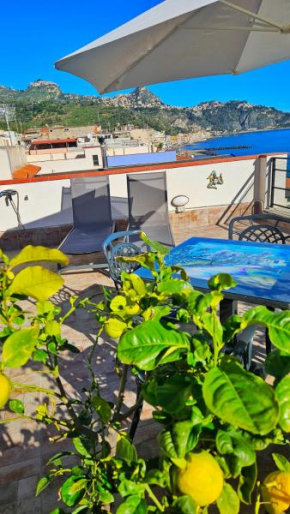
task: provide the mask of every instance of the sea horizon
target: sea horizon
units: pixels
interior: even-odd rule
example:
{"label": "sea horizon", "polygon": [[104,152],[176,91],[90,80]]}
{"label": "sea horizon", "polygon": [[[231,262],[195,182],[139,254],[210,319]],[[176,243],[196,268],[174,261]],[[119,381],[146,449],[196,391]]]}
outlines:
{"label": "sea horizon", "polygon": [[250,131],[245,131],[237,133],[231,133],[221,136],[215,137],[184,146],[183,148],[187,150],[205,150],[210,153],[220,155],[227,155],[235,157],[268,153],[290,153],[290,128],[282,128],[276,127],[272,129],[261,129]]}

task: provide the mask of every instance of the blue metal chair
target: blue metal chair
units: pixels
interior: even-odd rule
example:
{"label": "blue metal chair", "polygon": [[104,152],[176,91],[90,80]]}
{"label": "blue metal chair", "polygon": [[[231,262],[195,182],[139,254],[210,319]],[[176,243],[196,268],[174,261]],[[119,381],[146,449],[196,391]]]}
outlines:
{"label": "blue metal chair", "polygon": [[[107,237],[103,243],[103,250],[109,269],[110,276],[114,282],[116,288],[118,291],[121,281],[121,273],[124,271],[131,273],[135,271],[139,267],[139,263],[129,262],[124,263],[117,260],[117,257],[134,257],[149,250],[148,246],[140,239],[140,230],[129,230],[114,233]],[[134,239],[134,243],[130,242],[130,237]],[[139,237],[140,241],[136,241]]]}

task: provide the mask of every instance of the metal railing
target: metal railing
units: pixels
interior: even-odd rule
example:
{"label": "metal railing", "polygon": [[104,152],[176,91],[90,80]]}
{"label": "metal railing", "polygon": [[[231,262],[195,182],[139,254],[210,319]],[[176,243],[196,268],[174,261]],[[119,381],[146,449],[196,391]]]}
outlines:
{"label": "metal railing", "polygon": [[276,157],[272,159],[271,167],[270,180],[270,208],[277,208],[290,209],[290,157]]}

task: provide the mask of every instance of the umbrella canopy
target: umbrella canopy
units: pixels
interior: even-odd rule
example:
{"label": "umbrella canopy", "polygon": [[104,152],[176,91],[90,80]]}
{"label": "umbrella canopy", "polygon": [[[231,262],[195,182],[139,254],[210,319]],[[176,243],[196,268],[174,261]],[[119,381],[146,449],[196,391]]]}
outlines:
{"label": "umbrella canopy", "polygon": [[56,68],[76,75],[90,82],[102,93],[151,84],[195,77],[224,74],[236,74],[281,61],[290,58],[290,0],[166,0],[159,5],[115,30],[57,62]]}

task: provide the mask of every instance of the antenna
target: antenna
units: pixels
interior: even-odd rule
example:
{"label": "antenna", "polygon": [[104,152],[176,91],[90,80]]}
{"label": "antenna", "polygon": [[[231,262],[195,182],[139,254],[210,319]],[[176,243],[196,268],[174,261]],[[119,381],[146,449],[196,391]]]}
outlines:
{"label": "antenna", "polygon": [[12,106],[9,106],[5,104],[1,104],[3,105],[0,105],[0,118],[4,119],[6,123],[7,129],[9,135],[11,146],[13,146],[12,135],[11,136],[10,122],[14,120],[17,124],[16,112],[16,108]]}

